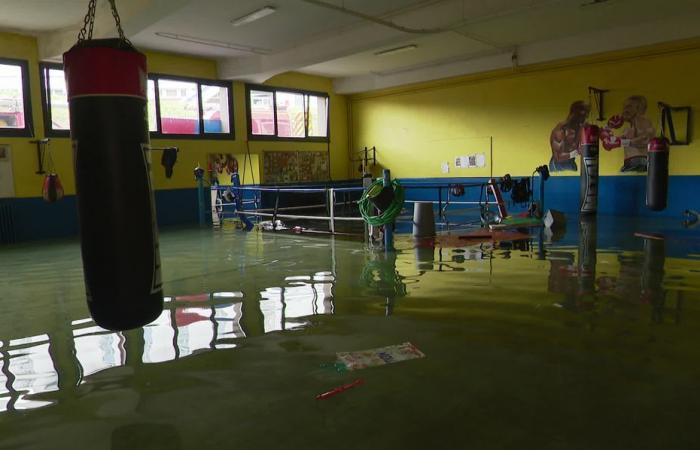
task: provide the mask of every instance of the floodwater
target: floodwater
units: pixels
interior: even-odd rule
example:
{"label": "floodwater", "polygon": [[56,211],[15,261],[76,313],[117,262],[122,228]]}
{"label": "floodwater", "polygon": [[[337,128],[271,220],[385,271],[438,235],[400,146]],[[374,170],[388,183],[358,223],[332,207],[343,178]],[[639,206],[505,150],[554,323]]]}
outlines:
{"label": "floodwater", "polygon": [[[599,217],[597,223],[569,223],[565,232],[512,243],[471,242],[454,236],[432,243],[398,235],[395,254],[368,249],[364,243],[324,236],[203,229],[166,230],[160,235],[166,308],[157,321],[137,330],[112,333],[93,324],[86,308],[78,241],[21,244],[0,248],[0,449],[294,449],[299,448],[362,449],[692,449],[699,442],[700,382],[700,235],[673,222],[648,222]],[[410,342],[426,357],[353,371],[335,369],[336,352],[365,350]],[[360,379],[363,383],[322,401],[315,396]],[[634,231],[663,233],[665,240],[634,237]]]}

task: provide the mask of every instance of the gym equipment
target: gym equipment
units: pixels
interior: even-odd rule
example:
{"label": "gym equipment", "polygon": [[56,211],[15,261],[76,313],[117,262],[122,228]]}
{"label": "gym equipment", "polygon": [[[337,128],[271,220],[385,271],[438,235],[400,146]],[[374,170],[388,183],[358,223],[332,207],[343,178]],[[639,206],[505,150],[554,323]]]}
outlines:
{"label": "gym equipment", "polygon": [[59,178],[57,174],[52,172],[46,175],[44,181],[43,185],[42,196],[45,201],[49,203],[53,203],[60,200],[64,197],[64,191],[61,183]]}
{"label": "gym equipment", "polygon": [[150,174],[149,132],[146,114],[146,56],[135,49],[123,35],[114,1],[110,0],[120,38],[92,40],[96,0],[91,0],[85,22],[75,45],[63,56],[69,103],[71,136],[74,152],[77,200],[87,301],[92,317],[99,326],[112,330],[123,330],[142,326],[156,319],[162,311],[163,303],[157,228]]}
{"label": "gym equipment", "polygon": [[595,292],[595,280],[597,260],[597,221],[595,216],[587,215],[580,216],[579,225],[578,266],[578,297],[581,298],[586,295],[593,295]]}
{"label": "gym equipment", "polygon": [[461,184],[456,184],[451,186],[450,190],[450,194],[456,197],[460,197],[464,195],[465,191],[464,186]]}
{"label": "gym equipment", "polygon": [[669,141],[664,137],[657,137],[651,139],[648,145],[648,163],[646,193],[646,206],[653,211],[659,211],[666,208],[669,176]]}
{"label": "gym equipment", "polygon": [[597,210],[598,184],[599,162],[599,142],[600,130],[598,126],[589,124],[584,126],[581,133],[581,176],[580,181],[581,185],[580,194],[580,214],[595,214]]}

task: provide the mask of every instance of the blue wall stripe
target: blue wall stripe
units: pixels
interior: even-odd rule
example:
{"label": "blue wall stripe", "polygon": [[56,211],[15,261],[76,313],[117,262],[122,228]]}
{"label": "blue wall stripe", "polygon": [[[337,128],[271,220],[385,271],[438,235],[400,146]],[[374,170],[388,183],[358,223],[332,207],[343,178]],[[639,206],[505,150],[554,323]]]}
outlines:
{"label": "blue wall stripe", "polygon": [[[605,176],[600,178],[599,199],[599,215],[608,216],[681,218],[686,209],[700,210],[700,196],[693,195],[700,191],[700,176],[670,176],[668,206],[664,211],[655,212],[648,210],[645,205],[646,176]],[[67,196],[61,201],[51,204],[45,202],[40,198],[24,198],[0,199],[0,203],[13,205],[16,240],[21,241],[78,235],[78,230],[75,196]],[[158,226],[196,224],[198,219],[197,192],[196,187],[187,189],[159,190],[155,193]],[[546,183],[545,194],[545,206],[572,215],[578,212],[580,184],[578,176],[559,176],[550,178]],[[420,185],[485,182],[487,178],[436,178],[432,179],[402,179],[403,184]],[[413,200],[438,200],[437,189],[408,189],[407,198]],[[467,189],[465,196],[453,200],[479,201],[479,189]],[[535,196],[538,196],[539,179],[535,177]],[[521,211],[522,207],[509,205],[513,211]],[[443,190],[443,201],[447,191]],[[510,199],[509,193],[504,198]]]}

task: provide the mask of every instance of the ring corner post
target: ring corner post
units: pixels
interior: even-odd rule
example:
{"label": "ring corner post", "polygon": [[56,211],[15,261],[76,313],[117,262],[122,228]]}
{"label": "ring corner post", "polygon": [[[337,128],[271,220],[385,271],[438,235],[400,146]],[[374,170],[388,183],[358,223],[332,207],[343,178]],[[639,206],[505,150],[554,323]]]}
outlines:
{"label": "ring corner post", "polygon": [[[395,222],[393,221],[385,225],[384,226],[384,236],[385,252],[394,251],[394,241],[393,234]],[[391,178],[389,169],[383,169],[383,187],[391,187]]]}

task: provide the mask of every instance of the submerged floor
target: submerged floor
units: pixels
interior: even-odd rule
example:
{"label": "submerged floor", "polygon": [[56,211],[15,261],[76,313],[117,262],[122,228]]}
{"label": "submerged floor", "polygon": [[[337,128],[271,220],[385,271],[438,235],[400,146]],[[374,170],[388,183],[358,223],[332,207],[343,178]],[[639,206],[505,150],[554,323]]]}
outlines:
{"label": "submerged floor", "polygon": [[[400,237],[395,255],[368,250],[361,242],[303,235],[204,229],[169,231],[160,236],[167,308],[157,321],[141,329],[118,333],[101,330],[90,320],[85,303],[78,242],[33,243],[0,248],[0,358],[0,448],[182,449],[229,448],[389,448],[692,449],[700,436],[695,425],[700,403],[700,347],[700,238],[697,232],[668,224],[598,219],[598,226],[571,224],[558,242],[477,243],[453,237],[435,245]],[[427,357],[348,373],[333,370],[336,352],[370,349],[410,341]],[[318,394],[360,378],[365,383],[326,400],[315,400]],[[664,231],[665,241],[636,238],[633,231]]]}

